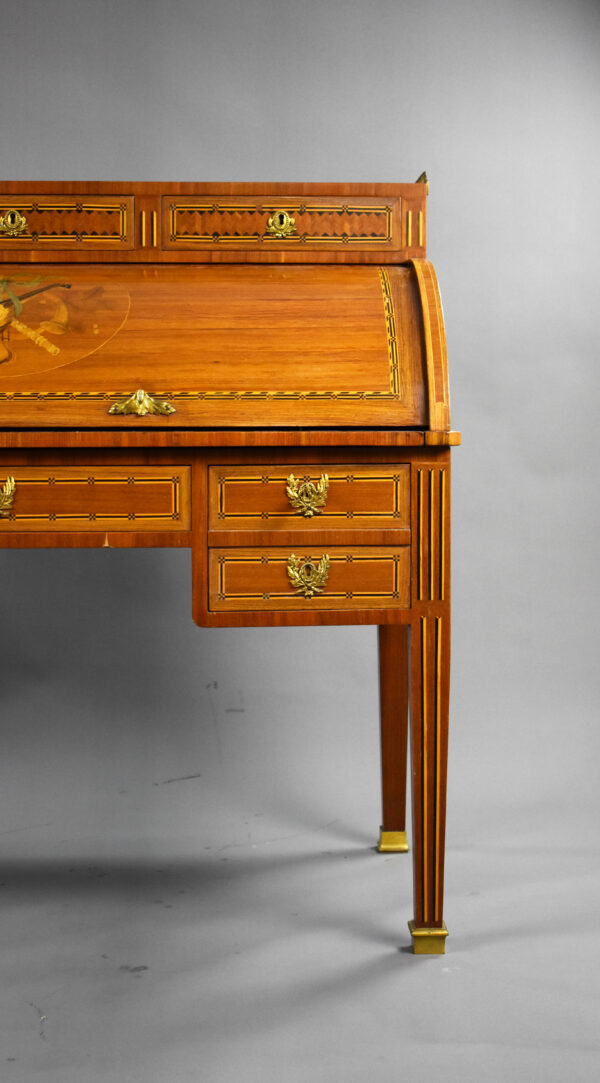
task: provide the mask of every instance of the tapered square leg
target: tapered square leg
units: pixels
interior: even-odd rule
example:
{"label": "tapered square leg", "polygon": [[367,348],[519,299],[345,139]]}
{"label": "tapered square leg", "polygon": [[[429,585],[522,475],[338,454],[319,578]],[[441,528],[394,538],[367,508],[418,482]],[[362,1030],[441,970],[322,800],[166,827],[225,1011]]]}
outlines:
{"label": "tapered square leg", "polygon": [[450,635],[448,610],[443,609],[437,613],[429,609],[412,623],[411,635],[411,733],[414,895],[414,919],[410,926],[415,953],[444,953],[447,931],[442,920],[443,896],[448,730]]}
{"label": "tapered square leg", "polygon": [[409,848],[406,832],[407,771],[408,747],[409,681],[408,627],[400,625],[380,625],[378,630],[379,640],[380,709],[381,715],[382,822],[378,850],[387,853],[407,852]]}

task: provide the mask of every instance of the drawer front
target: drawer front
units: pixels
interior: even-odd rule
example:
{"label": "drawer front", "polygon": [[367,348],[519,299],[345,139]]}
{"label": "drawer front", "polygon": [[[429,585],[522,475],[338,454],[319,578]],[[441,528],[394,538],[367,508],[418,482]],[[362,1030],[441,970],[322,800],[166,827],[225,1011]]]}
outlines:
{"label": "drawer front", "polygon": [[0,194],[0,249],[47,251],[53,249],[78,250],[98,249],[115,250],[131,250],[134,246],[134,196],[111,196],[70,195],[66,196],[32,195],[21,197]]}
{"label": "drawer front", "polygon": [[406,465],[301,465],[243,467],[211,467],[209,471],[209,530],[242,530],[337,529],[410,528],[410,467]]}
{"label": "drawer front", "polygon": [[163,248],[167,250],[186,249],[216,250],[229,248],[273,250],[372,250],[395,251],[403,244],[400,198],[319,197],[274,195],[270,198],[208,196],[200,197],[164,196],[162,202]]}
{"label": "drawer front", "polygon": [[261,549],[213,549],[209,551],[209,608],[213,611],[272,611],[353,610],[387,608],[407,608],[410,604],[410,551],[408,546],[393,547],[332,547],[326,552],[277,548]]}
{"label": "drawer front", "polygon": [[153,531],[182,531],[191,529],[191,467],[149,467],[136,465],[119,467],[3,467],[0,476],[0,533],[30,531],[93,531],[102,530]]}

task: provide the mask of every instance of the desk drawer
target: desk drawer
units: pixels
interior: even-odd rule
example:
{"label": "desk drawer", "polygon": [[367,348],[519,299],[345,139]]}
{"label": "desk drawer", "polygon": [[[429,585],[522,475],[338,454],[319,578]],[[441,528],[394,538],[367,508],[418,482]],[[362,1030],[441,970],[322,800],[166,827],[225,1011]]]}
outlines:
{"label": "desk drawer", "polygon": [[209,530],[239,530],[263,532],[267,530],[388,529],[410,528],[410,467],[406,465],[309,465],[299,465],[243,467],[211,467],[209,471]]}
{"label": "desk drawer", "polygon": [[309,551],[298,548],[294,552],[287,548],[251,549],[213,549],[209,551],[209,608],[214,611],[275,611],[352,610],[386,608],[407,608],[410,604],[410,563],[408,546],[392,547],[332,547],[327,550]]}
{"label": "desk drawer", "polygon": [[134,249],[134,197],[130,196],[65,195],[32,195],[22,196],[0,194],[0,248],[14,250],[37,251],[63,249],[71,251],[88,250],[124,251]]}
{"label": "desk drawer", "polygon": [[190,530],[191,467],[141,466],[112,466],[45,467],[3,466],[0,475],[0,532],[45,531],[145,530],[176,531]]}
{"label": "desk drawer", "polygon": [[402,233],[401,202],[400,197],[323,197],[279,195],[257,197],[195,196],[164,196],[162,202],[162,245],[165,250],[193,249],[197,250],[252,249],[262,251],[299,249],[309,260],[311,251],[357,250],[383,252],[397,251],[406,240]]}

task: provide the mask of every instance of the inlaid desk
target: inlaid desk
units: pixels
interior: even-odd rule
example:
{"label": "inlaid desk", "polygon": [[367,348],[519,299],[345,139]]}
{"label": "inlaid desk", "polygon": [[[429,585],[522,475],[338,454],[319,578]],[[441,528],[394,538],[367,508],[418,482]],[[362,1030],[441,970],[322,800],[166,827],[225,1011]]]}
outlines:
{"label": "inlaid desk", "polygon": [[4,183],[0,199],[0,547],[184,546],[192,551],[194,621],[207,627],[371,624],[379,626],[383,813],[378,849],[385,853],[408,851],[405,816],[409,727],[411,731],[414,916],[409,924],[415,953],[443,953],[447,933],[442,916],[450,644],[450,447],[461,440],[450,428],[445,334],[436,276],[425,249],[427,183],[424,175],[414,184]]}

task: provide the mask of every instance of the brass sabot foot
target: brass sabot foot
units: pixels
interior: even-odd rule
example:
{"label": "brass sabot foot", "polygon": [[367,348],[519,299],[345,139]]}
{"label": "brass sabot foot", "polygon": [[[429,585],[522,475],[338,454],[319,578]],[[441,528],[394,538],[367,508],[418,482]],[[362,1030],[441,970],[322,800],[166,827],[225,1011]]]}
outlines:
{"label": "brass sabot foot", "polygon": [[381,828],[377,850],[381,853],[405,853],[409,851],[409,846],[406,831],[388,831]]}
{"label": "brass sabot foot", "polygon": [[417,927],[412,919],[408,924],[413,942],[413,950],[414,954],[445,954],[445,940],[448,935],[448,931],[444,923],[440,928],[426,927]]}

